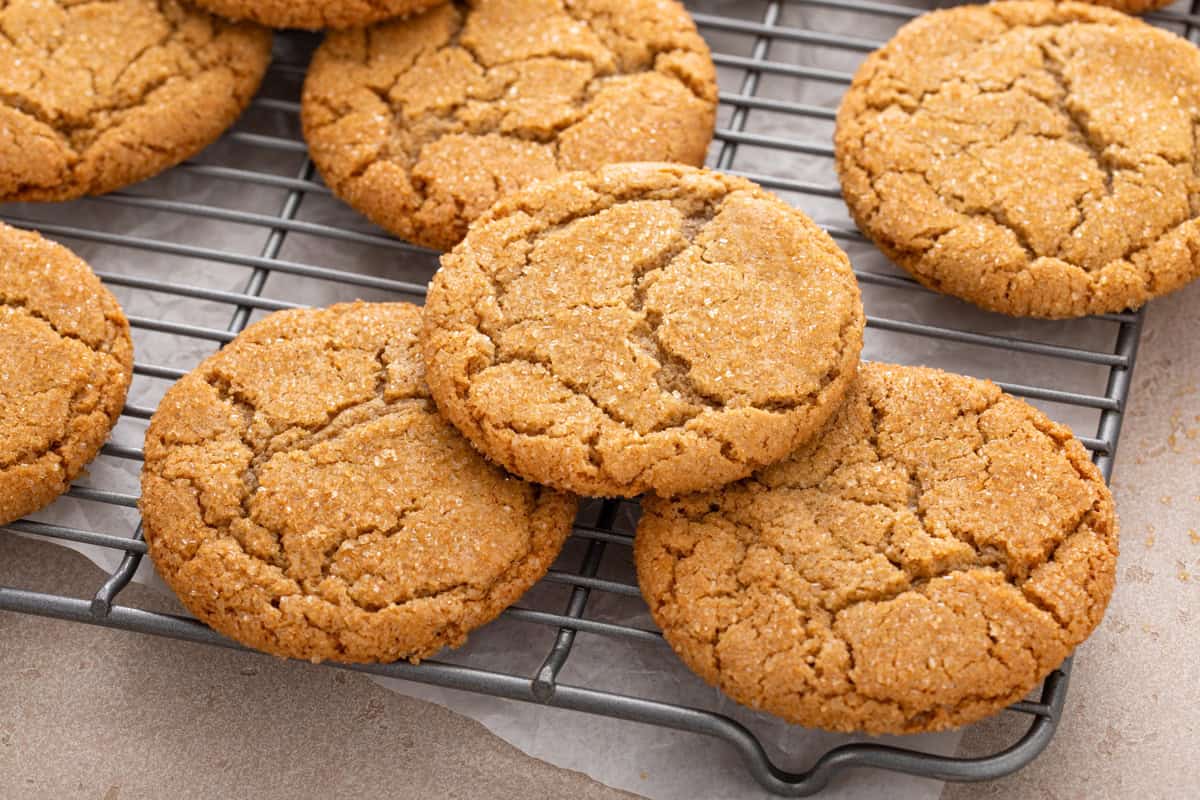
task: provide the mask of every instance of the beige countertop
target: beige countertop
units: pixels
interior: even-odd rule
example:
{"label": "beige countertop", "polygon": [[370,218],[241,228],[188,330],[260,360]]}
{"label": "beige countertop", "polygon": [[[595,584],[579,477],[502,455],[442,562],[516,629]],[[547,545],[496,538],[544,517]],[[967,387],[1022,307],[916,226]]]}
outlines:
{"label": "beige countertop", "polygon": [[[262,800],[320,797],[544,797],[627,798],[582,776],[530,759],[479,725],[442,708],[384,690],[361,675],[94,627],[0,612],[0,797],[107,800],[253,797]],[[1123,534],[1119,584],[1107,618],[1097,634],[1079,650],[1062,727],[1045,754],[1021,774],[989,784],[947,787],[945,798],[1193,798],[1200,783],[1200,669],[1196,633],[1200,619],[1200,358],[1197,327],[1200,283],[1154,304],[1150,312],[1114,479]],[[0,533],[0,585],[88,594],[98,585],[102,574],[81,556],[59,547]],[[1019,735],[1017,715],[1005,715],[967,732],[963,752],[982,752]],[[122,602],[160,608],[165,600],[136,584],[122,593]]]}

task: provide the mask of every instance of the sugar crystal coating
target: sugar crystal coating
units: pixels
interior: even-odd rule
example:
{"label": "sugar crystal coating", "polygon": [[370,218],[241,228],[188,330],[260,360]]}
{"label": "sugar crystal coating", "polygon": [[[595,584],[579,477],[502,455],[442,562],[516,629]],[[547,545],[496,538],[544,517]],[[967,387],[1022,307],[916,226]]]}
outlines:
{"label": "sugar crystal coating", "polygon": [[684,8],[673,0],[480,0],[443,5],[417,17],[330,35],[315,56],[304,87],[303,128],[315,163],[336,193],[381,226],[410,241],[446,251],[462,239],[468,224],[500,197],[539,179],[617,161],[671,161],[702,165],[713,131],[717,98],[715,70],[707,47]]}
{"label": "sugar crystal coating", "polygon": [[1121,311],[1179,287],[1200,274],[1200,158],[1194,133],[1200,118],[1200,53],[1192,43],[1114,11],[1076,3],[1004,2],[934,12],[911,22],[862,65],[839,111],[835,145],[845,199],[859,226],[893,259],[929,287],[1007,314],[1057,318]]}
{"label": "sugar crystal coating", "polygon": [[386,19],[417,13],[439,4],[445,0],[194,0],[195,4],[229,19],[250,21],[276,28],[327,29],[340,29],[363,26]]}
{"label": "sugar crystal coating", "polygon": [[424,344],[432,392],[441,410],[489,457],[526,478],[585,495],[630,496],[649,490],[669,494],[706,488],[738,479],[788,453],[829,419],[852,378],[862,344],[863,316],[857,284],[845,254],[805,215],[746,180],[677,165],[623,164],[543,182],[503,200],[477,222],[463,243],[443,257],[425,306]]}
{"label": "sugar crystal coating", "polygon": [[97,454],[118,419],[132,375],[132,344],[126,319],[117,302],[82,260],[65,248],[34,234],[0,224],[0,525],[36,511],[55,499]]}
{"label": "sugar crystal coating", "polygon": [[172,387],[160,405],[147,432],[141,503],[149,552],[162,576],[191,611],[217,630],[255,648],[287,657],[356,662],[422,658],[464,641],[469,631],[493,619],[546,572],[571,529],[575,498],[519,481],[486,462],[438,415],[429,398],[416,345],[420,311],[412,305],[354,303],[324,309],[279,312],[254,325]]}
{"label": "sugar crystal coating", "polygon": [[0,134],[0,201],[57,201],[107,192],[150,177],[196,154],[228,128],[252,99],[271,57],[271,32],[253,25],[228,23],[175,0],[97,0],[89,3],[64,0],[11,0],[0,5]]}
{"label": "sugar crystal coating", "polygon": [[820,436],[785,460],[725,489],[671,500],[647,498],[635,541],[635,561],[644,597],[668,641],[693,671],[740,702],[808,727],[877,733],[917,733],[967,724],[1020,700],[1099,624],[1114,587],[1118,536],[1113,500],[1096,466],[1069,430],[988,382],[921,368],[864,363],[843,407]]}

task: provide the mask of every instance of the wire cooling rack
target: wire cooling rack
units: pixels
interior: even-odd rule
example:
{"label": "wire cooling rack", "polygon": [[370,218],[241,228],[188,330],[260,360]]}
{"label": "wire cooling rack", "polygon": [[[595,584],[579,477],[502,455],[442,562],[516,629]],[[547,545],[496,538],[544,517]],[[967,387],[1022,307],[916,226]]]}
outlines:
{"label": "wire cooling rack", "polygon": [[[436,255],[385,236],[337,203],[316,176],[299,135],[298,100],[304,68],[316,38],[283,33],[264,90],[236,128],[198,158],[128,191],[58,206],[7,206],[3,219],[63,241],[85,257],[120,298],[134,326],[138,358],[129,402],[111,441],[91,469],[68,493],[79,524],[26,520],[7,526],[26,535],[93,546],[112,555],[110,573],[90,599],[0,586],[1,609],[236,648],[191,618],[142,610],[118,602],[146,553],[136,509],[141,436],[166,386],[256,318],[275,310],[333,299],[420,299],[436,264]],[[925,7],[858,0],[710,0],[690,5],[713,49],[722,87],[718,129],[709,165],[755,179],[810,213],[841,241],[854,260],[869,315],[866,353],[988,376],[1075,427],[1106,477],[1112,468],[1140,334],[1141,314],[1115,314],[1064,323],[1016,321],[979,312],[921,289],[870,248],[848,220],[832,167],[831,131],[837,103],[859,61]],[[613,501],[586,505],[565,554],[544,581],[504,616],[529,626],[530,664],[526,670],[498,669],[484,654],[350,669],[714,736],[737,750],[754,779],[775,794],[798,796],[818,792],[838,770],[865,766],[948,780],[984,780],[1011,773],[1034,759],[1052,738],[1067,692],[1069,663],[1051,675],[1031,698],[1008,709],[1029,719],[1023,734],[1005,750],[968,760],[876,743],[837,746],[795,773],[779,766],[750,727],[710,708],[682,705],[563,678],[572,654],[617,638],[648,649],[667,646],[653,626],[615,622],[601,610],[617,602],[641,603],[629,567],[634,504]],[[1200,18],[1193,14],[1161,13],[1151,20],[1192,39]]]}

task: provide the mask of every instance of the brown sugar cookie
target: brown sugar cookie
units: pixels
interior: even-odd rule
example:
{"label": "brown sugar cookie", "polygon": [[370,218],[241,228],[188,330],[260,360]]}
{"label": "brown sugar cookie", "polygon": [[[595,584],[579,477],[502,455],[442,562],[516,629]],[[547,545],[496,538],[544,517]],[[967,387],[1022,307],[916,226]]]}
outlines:
{"label": "brown sugar cookie", "polygon": [[783,457],[816,431],[835,410],[852,379],[861,349],[864,320],[857,284],[845,254],[804,214],[746,180],[677,165],[623,164],[543,182],[503,200],[477,221],[462,244],[445,256],[432,283],[425,308],[423,342],[432,393],[443,413],[490,458],[528,479],[585,495],[630,496],[649,490],[667,495],[719,486]]}
{"label": "brown sugar cookie", "polygon": [[1080,0],[1081,2],[1110,8],[1130,14],[1139,14],[1168,7],[1178,0]]}
{"label": "brown sugar cookie", "polygon": [[97,454],[120,415],[132,375],[132,346],[128,323],[115,299],[102,285],[87,264],[65,248],[31,233],[0,224],[0,524],[6,524],[44,507],[69,488],[70,483]]}
{"label": "brown sugar cookie", "polygon": [[216,630],[256,649],[286,657],[353,662],[416,660],[464,642],[468,632],[492,620],[547,572],[569,532],[577,505],[573,497],[519,481],[486,462],[436,411],[426,389],[417,344],[420,310],[409,304],[353,304],[276,313],[257,323],[178,382],[166,395],[147,430],[141,504],[146,541],[159,573],[194,614]]}
{"label": "brown sugar cookie", "polygon": [[1200,273],[1200,158],[1192,131],[1200,120],[1200,49],[1177,36],[1112,10],[1081,4],[1016,1],[935,11],[911,22],[861,66],[839,112],[835,138],[837,162],[847,204],[861,229],[889,256],[927,286],[1006,314],[1058,318],[1124,310],[1182,286]]}
{"label": "brown sugar cookie", "polygon": [[255,93],[270,59],[272,33],[256,26],[227,23],[174,0],[108,0],[104,2],[69,2],[65,0],[16,0],[0,3],[0,133],[0,201],[57,201],[108,192],[150,177],[190,157],[219,137],[236,119]]}
{"label": "brown sugar cookie", "polygon": [[275,28],[340,29],[365,26],[385,19],[418,13],[440,3],[445,0],[193,0],[195,4],[229,19],[251,21]]}
{"label": "brown sugar cookie", "polygon": [[1099,624],[1114,586],[1118,529],[1111,496],[1098,470],[1069,430],[986,381],[920,368],[864,363],[842,409],[820,436],[785,460],[725,489],[670,501],[648,497],[635,539],[635,562],[644,597],[667,640],[689,667],[736,700],[802,725],[833,730],[899,734],[945,729],[978,720],[1022,698]]}
{"label": "brown sugar cookie", "polygon": [[713,133],[717,95],[715,72],[709,51],[683,7],[673,0],[474,0],[440,6],[419,16],[360,30],[330,34],[315,55],[304,86],[302,119],[312,158],[333,191],[376,223],[407,240],[446,251],[463,238],[468,225],[502,195],[564,171],[593,169],[607,163],[626,161],[671,161],[701,165]]}

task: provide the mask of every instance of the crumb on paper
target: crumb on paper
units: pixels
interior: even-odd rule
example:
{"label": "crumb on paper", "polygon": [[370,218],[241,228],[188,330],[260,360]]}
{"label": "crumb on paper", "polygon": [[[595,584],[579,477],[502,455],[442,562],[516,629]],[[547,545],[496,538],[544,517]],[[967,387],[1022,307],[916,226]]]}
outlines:
{"label": "crumb on paper", "polygon": [[1192,528],[1187,531],[1192,544],[1200,544],[1200,535],[1195,528]]}
{"label": "crumb on paper", "polygon": [[1125,579],[1131,582],[1145,585],[1150,584],[1155,576],[1154,572],[1138,565],[1133,565],[1125,570]]}

